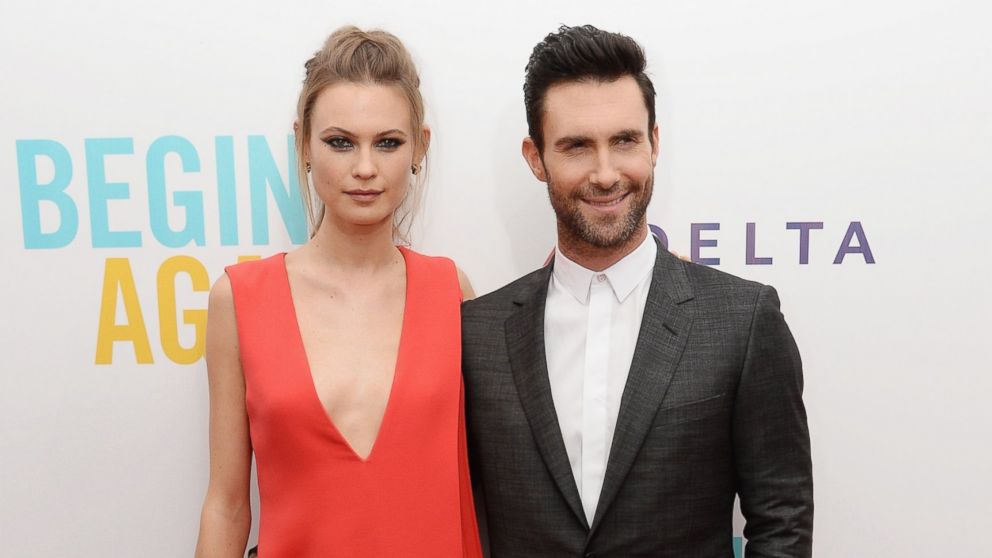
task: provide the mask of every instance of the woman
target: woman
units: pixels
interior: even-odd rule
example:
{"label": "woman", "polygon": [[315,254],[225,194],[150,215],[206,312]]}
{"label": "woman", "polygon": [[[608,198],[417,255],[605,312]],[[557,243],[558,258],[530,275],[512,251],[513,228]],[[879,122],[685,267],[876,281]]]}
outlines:
{"label": "woman", "polygon": [[252,453],[256,460],[261,505],[259,555],[263,558],[325,556],[481,556],[466,460],[460,367],[460,299],[473,296],[470,287],[450,260],[428,257],[394,245],[402,205],[414,192],[430,139],[416,69],[401,42],[390,33],[348,27],[337,30],[308,63],[295,126],[298,163],[313,232],[309,241],[291,253],[231,266],[210,292],[206,355],[210,390],[210,481],[201,518],[197,557],[242,555],[250,527],[249,481]]}

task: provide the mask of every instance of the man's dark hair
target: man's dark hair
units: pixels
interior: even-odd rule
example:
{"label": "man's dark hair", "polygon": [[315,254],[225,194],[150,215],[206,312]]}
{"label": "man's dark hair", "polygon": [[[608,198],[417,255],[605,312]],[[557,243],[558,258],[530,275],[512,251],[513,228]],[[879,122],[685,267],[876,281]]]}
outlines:
{"label": "man's dark hair", "polygon": [[524,98],[529,135],[541,153],[544,147],[542,123],[546,93],[551,86],[561,83],[588,80],[611,82],[628,75],[634,78],[641,90],[648,113],[648,138],[655,125],[655,88],[645,72],[646,62],[643,50],[637,42],[625,35],[604,31],[590,25],[571,27],[562,25],[556,33],[551,33],[535,46],[525,69]]}

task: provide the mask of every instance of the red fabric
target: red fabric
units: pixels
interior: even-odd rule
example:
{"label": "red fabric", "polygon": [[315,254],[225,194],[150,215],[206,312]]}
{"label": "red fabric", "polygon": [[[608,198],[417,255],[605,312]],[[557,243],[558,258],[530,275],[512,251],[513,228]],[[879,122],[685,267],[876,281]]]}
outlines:
{"label": "red fabric", "polygon": [[467,464],[461,370],[460,291],[455,267],[450,260],[425,256],[401,248],[407,267],[406,303],[393,386],[378,436],[368,460],[360,460],[336,428],[318,398],[311,377],[291,297],[284,254],[227,267],[233,290],[251,440],[256,462],[261,503],[259,558],[342,557],[481,557]]}

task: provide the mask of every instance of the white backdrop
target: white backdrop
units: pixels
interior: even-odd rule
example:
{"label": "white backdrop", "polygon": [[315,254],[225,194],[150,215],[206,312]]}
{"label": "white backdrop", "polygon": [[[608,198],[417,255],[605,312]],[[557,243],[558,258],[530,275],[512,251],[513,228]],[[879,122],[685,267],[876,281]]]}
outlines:
{"label": "white backdrop", "polygon": [[[329,2],[72,2],[63,0],[0,6],[0,116],[0,253],[4,320],[0,320],[0,539],[5,556],[175,557],[192,554],[207,477],[207,401],[205,369],[198,347],[208,282],[239,257],[291,249],[291,238],[272,192],[287,189],[287,146],[304,61],[338,25],[382,26],[402,37],[419,61],[434,136],[427,207],[413,235],[416,250],[454,257],[483,294],[540,265],[554,243],[553,217],[542,185],[533,179],[518,152],[526,129],[522,101],[523,68],[533,45],[560,24],[590,24],[627,33],[644,44],[657,89],[662,151],[650,215],[679,253],[719,259],[719,269],[777,286],[803,356],[815,473],[815,553],[822,557],[989,556],[992,490],[992,376],[987,354],[992,293],[988,227],[992,220],[992,42],[986,33],[992,10],[981,0],[792,2],[787,0],[599,3]],[[773,258],[769,265],[748,264],[748,223],[753,223],[754,258]],[[200,244],[162,232],[187,227]],[[800,263],[801,229],[808,229],[807,264]]]}

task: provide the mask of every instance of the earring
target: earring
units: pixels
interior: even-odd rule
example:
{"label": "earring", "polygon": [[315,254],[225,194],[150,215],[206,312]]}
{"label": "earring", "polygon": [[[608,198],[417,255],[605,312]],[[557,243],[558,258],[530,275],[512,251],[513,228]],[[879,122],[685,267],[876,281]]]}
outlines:
{"label": "earring", "polygon": [[308,174],[311,172],[311,164],[310,162],[306,162],[305,167]]}
{"label": "earring", "polygon": [[412,164],[414,165],[411,165],[411,172],[413,175],[417,175],[419,173],[420,169],[420,165],[416,164]]}

